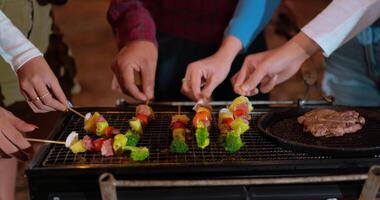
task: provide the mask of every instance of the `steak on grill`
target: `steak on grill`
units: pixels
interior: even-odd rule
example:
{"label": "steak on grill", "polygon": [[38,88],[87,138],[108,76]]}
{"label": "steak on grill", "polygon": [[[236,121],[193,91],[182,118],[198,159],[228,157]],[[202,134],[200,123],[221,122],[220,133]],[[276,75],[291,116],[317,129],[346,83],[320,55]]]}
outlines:
{"label": "steak on grill", "polygon": [[358,112],[350,110],[348,111],[341,111],[341,112],[329,109],[317,109],[310,111],[301,116],[297,118],[298,122],[299,123],[304,125],[304,132],[311,132],[312,135],[316,137],[337,137],[342,136],[347,133],[353,133],[361,129],[365,123],[364,117],[360,116]]}

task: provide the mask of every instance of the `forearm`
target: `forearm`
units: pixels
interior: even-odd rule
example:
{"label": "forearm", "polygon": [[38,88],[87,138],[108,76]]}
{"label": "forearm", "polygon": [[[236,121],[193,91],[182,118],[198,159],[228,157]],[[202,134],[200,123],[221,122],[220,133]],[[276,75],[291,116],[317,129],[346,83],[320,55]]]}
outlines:
{"label": "forearm", "polygon": [[144,6],[142,2],[138,0],[112,0],[109,8],[107,18],[112,27],[116,37],[118,45],[120,49],[124,46],[129,42],[139,40],[144,40],[149,41],[153,43],[157,46],[156,33],[156,28],[153,20],[148,10]]}
{"label": "forearm", "polygon": [[226,36],[223,40],[221,45],[215,55],[219,56],[227,61],[232,63],[237,54],[239,53],[242,48],[242,44],[240,40],[234,36]]}
{"label": "forearm", "polygon": [[25,63],[31,59],[42,55],[42,53],[22,34],[12,23],[4,14],[1,10],[0,12],[0,53],[3,58],[7,62],[11,65],[13,70],[16,71],[24,65]]}
{"label": "forearm", "polygon": [[302,48],[309,57],[313,56],[315,53],[321,50],[321,47],[313,40],[304,33],[301,31],[288,42],[289,43],[293,43],[297,45]]}
{"label": "forearm", "polygon": [[274,12],[278,6],[280,2],[279,0],[240,0],[236,8],[234,15],[230,21],[229,25],[225,32],[225,36],[230,35],[234,36],[240,40],[242,44],[244,49],[246,49],[256,36],[261,32],[264,27],[269,21]]}
{"label": "forearm", "polygon": [[334,51],[361,31],[366,27],[373,23],[380,15],[380,1],[376,0],[335,0],[315,18],[304,27],[301,29],[305,34],[317,43],[323,49],[325,56],[329,56]]}

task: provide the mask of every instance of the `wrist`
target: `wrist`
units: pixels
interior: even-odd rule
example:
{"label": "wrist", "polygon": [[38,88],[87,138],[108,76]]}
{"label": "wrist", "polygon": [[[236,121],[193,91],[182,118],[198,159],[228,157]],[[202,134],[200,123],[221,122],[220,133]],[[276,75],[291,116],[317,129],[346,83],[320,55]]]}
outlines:
{"label": "wrist", "polygon": [[218,56],[219,56],[227,61],[232,63],[232,62],[236,56],[241,50],[243,46],[239,39],[234,36],[228,35],[223,40],[221,45],[218,50],[215,54]]}
{"label": "wrist", "polygon": [[289,41],[294,43],[304,50],[304,51],[308,56],[309,57],[313,56],[315,53],[321,50],[321,47],[313,40],[304,33],[301,31],[294,37]]}

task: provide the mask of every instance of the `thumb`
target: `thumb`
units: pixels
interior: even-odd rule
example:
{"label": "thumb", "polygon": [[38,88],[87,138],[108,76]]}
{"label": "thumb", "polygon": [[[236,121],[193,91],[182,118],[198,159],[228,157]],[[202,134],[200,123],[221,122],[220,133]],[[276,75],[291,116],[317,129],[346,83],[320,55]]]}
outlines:
{"label": "thumb", "polygon": [[220,84],[215,81],[214,81],[212,77],[207,81],[207,82],[203,89],[202,88],[202,93],[203,97],[206,97],[204,98],[210,99],[211,96],[216,87]]}
{"label": "thumb", "polygon": [[27,123],[19,118],[15,116],[10,112],[7,112],[7,116],[10,122],[18,131],[23,132],[31,132],[38,128],[36,125],[31,124]]}
{"label": "thumb", "polygon": [[123,93],[122,92],[120,86],[117,79],[115,75],[113,75],[112,84],[112,90],[119,92]]}
{"label": "thumb", "polygon": [[260,69],[256,69],[242,85],[241,88],[244,92],[250,91],[257,87],[258,85],[262,80],[265,76],[266,75],[264,71]]}

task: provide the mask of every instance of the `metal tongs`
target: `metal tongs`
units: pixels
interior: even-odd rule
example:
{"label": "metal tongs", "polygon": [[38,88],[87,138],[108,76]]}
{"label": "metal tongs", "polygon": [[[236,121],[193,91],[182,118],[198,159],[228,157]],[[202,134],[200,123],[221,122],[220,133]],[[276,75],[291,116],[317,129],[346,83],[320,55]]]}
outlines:
{"label": "metal tongs", "polygon": [[310,101],[316,104],[326,104],[331,105],[335,101],[334,97],[325,95],[319,86],[318,81],[317,72],[316,68],[317,66],[314,62],[312,57],[305,61],[310,63],[311,67],[307,67],[303,66],[301,69],[302,75],[303,80],[306,88],[305,91],[303,98],[298,101],[298,105],[301,106],[305,104],[309,101],[309,97],[312,90],[310,89],[314,89],[320,93],[324,101]]}

